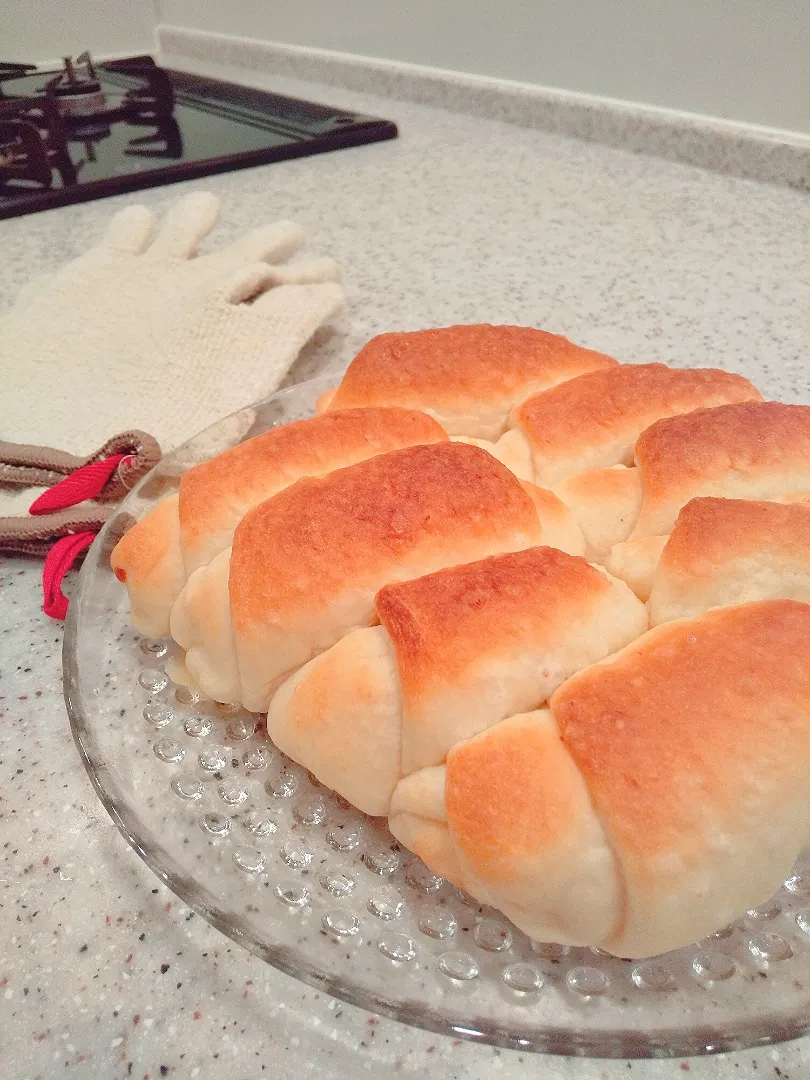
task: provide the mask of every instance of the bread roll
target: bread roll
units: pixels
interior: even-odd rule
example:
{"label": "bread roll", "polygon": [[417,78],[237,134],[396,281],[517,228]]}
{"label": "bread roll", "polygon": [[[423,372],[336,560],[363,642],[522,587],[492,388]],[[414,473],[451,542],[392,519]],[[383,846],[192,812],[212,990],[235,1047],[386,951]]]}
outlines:
{"label": "bread roll", "polygon": [[515,713],[541,705],[569,675],[628,643],[647,629],[646,610],[627,587],[580,559],[549,547],[537,547],[458,566],[381,589],[375,601],[381,625],[355,631],[288,678],[273,697],[268,714],[268,733],[280,748],[359,808],[373,815],[387,814],[392,793],[400,777],[443,761],[451,747]]}
{"label": "bread roll", "polygon": [[387,333],[371,339],[351,363],[338,388],[319,402],[320,409],[337,409],[373,405],[397,405],[424,410],[438,420],[451,435],[465,435],[485,439],[496,439],[504,430],[509,409],[529,396],[587,371],[617,364],[612,358],[572,344],[563,337],[532,328],[481,324],[456,326],[405,333]]}
{"label": "bread roll", "polygon": [[[518,550],[542,542],[543,530],[532,498],[506,468],[481,449],[450,443],[401,450],[331,473],[322,479],[304,479],[248,513],[236,529],[228,573],[219,565],[215,592],[228,593],[243,704],[251,710],[264,710],[275,687],[285,676],[353,630],[376,622],[374,595],[386,583],[418,576],[444,566],[476,559],[501,551]],[[217,621],[206,614],[210,599],[199,605],[192,594],[203,584],[199,579],[182,591],[172,616],[172,635],[188,651],[187,668],[207,694],[216,667],[219,643],[203,640]],[[554,500],[559,515],[567,512]]]}
{"label": "bread roll", "polygon": [[599,943],[610,933],[621,915],[622,890],[614,859],[580,774],[563,746],[548,708],[507,719],[451,750],[446,766],[423,769],[400,782],[393,796],[389,825],[394,836],[423,860],[430,869],[470,892],[477,900],[497,907],[535,940],[575,944]]}
{"label": "bread roll", "polygon": [[[572,509],[589,541],[589,556],[599,561],[607,561],[618,576],[625,576],[619,568],[623,563],[642,587],[649,590],[655,564],[638,565],[638,559],[648,560],[656,545],[634,544],[649,537],[669,535],[679,510],[693,497],[709,495],[749,499],[784,499],[810,489],[810,407],[768,402],[744,402],[703,409],[659,421],[643,432],[636,443],[636,468],[626,469],[591,469],[557,485],[553,491]],[[630,539],[630,546],[608,557],[604,551]]]}
{"label": "bread roll", "polygon": [[423,770],[403,780],[393,793],[390,825],[395,835],[439,872],[501,910],[520,928],[537,939],[598,946],[623,957],[642,957],[681,947],[720,927],[773,894],[810,838],[810,691],[810,605],[778,599],[717,610],[657,627],[624,649],[568,679],[551,698],[550,709],[512,717],[451,748],[446,766]]}
{"label": "bread roll", "polygon": [[679,618],[696,615],[712,607],[735,605],[756,600],[779,598],[810,602],[810,505],[711,498],[699,498],[689,502],[681,512],[655,571],[649,602],[652,625]]}
{"label": "bread roll", "polygon": [[547,709],[513,717],[453,749],[448,756],[445,795],[448,827],[467,889],[487,902],[495,904],[522,929],[536,940],[578,944],[605,941],[621,916],[622,894],[614,858],[582,777],[563,744],[551,713]]}
{"label": "bread roll", "polygon": [[660,625],[612,658],[572,677],[552,698],[551,706],[563,744],[579,769],[618,863],[625,890],[622,917],[600,945],[621,956],[644,956],[680,947],[728,923],[743,911],[764,902],[779,885],[810,838],[810,742],[810,606],[786,599],[710,611],[696,618]]}
{"label": "bread roll", "polygon": [[244,442],[190,469],[181,479],[179,494],[166,498],[127,532],[111,554],[111,566],[128,588],[134,627],[151,637],[168,634],[171,607],[188,577],[230,546],[235,527],[248,510],[304,476],[318,476],[392,450],[413,445],[446,440],[446,434],[435,421],[423,413],[397,408],[368,408],[340,412],[282,425]]}
{"label": "bread roll", "polygon": [[306,767],[316,778],[370,816],[387,815],[392,794],[401,776],[401,693],[395,656],[390,637],[380,625],[352,631],[325,652],[312,659],[281,684],[270,703],[267,721],[268,734],[283,752]]}
{"label": "bread roll", "polygon": [[515,409],[510,418],[510,426],[516,430],[503,438],[510,454],[519,453],[516,444],[522,439],[531,451],[535,482],[544,487],[554,487],[568,478],[593,468],[632,463],[634,446],[639,435],[657,420],[703,407],[761,399],[759,392],[744,377],[715,369],[671,369],[662,364],[620,365],[587,373],[528,399]]}
{"label": "bread roll", "polygon": [[810,406],[788,405],[776,402],[747,402],[700,410],[653,424],[638,438],[635,454],[642,486],[642,505],[631,537],[667,534],[672,531],[679,511],[692,497],[715,496],[756,500],[771,499],[777,495],[810,490]]}

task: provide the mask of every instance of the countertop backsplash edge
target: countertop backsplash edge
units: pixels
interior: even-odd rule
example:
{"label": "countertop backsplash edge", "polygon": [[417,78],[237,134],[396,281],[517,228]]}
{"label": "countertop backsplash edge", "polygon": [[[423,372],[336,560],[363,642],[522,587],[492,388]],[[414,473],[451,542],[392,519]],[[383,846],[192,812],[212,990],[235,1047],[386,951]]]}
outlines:
{"label": "countertop backsplash edge", "polygon": [[572,137],[618,149],[651,155],[737,177],[785,186],[804,191],[810,190],[810,136],[710,117],[522,83],[380,59],[163,25],[156,27],[158,49],[178,56],[339,86],[346,89],[418,103]]}

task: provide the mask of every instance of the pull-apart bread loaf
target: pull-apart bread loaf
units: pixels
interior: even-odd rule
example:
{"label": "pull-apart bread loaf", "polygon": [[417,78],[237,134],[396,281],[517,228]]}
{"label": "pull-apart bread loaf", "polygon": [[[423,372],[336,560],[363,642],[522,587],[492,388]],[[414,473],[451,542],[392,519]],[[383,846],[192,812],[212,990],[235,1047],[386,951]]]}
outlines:
{"label": "pull-apart bread loaf", "polygon": [[128,587],[135,627],[154,636],[170,632],[184,651],[187,674],[210,697],[267,713],[267,730],[277,746],[368,815],[387,815],[393,834],[437,873],[498,908],[535,939],[596,946],[621,956],[645,956],[680,947],[724,925],[775,892],[810,836],[810,407],[765,402],[748,380],[715,369],[671,370],[660,364],[624,365],[540,330],[481,325],[380,336],[366,345],[314,418],[275,429],[189,471],[179,487],[116,545],[111,566]]}
{"label": "pull-apart bread loaf", "polygon": [[[615,545],[605,563],[610,572],[625,579],[644,600],[649,593],[656,566],[680,510],[694,497],[711,496],[739,500],[770,500],[799,499],[810,490],[810,407],[772,402],[749,402],[696,411],[656,423],[642,433],[635,446],[636,468],[628,471],[638,480],[639,508],[627,542]],[[606,517],[611,515],[607,498],[604,504]]]}
{"label": "pull-apart bread loaf", "polygon": [[354,631],[288,678],[272,699],[268,716],[268,733],[279,747],[359,808],[373,815],[387,814],[393,789],[402,776],[443,761],[451,747],[513,714],[540,706],[568,676],[627,644],[647,629],[646,609],[627,587],[581,559],[550,547],[534,547],[523,551],[491,557],[383,588],[375,600],[380,625]]}
{"label": "pull-apart bread loaf", "polygon": [[614,655],[571,677],[551,697],[550,708],[507,719],[450,750],[445,766],[431,767],[402,780],[392,796],[391,831],[434,869],[498,908],[535,939],[595,945],[622,956],[651,955],[688,944],[766,900],[787,874],[810,834],[810,605],[778,599],[717,610],[657,627]]}
{"label": "pull-apart bread loaf", "polygon": [[264,710],[280,680],[339,641],[346,633],[377,622],[374,599],[381,586],[497,553],[518,550],[546,542],[579,554],[585,549],[581,533],[569,510],[553,496],[522,482],[484,450],[460,444],[443,443],[391,452],[317,479],[303,479],[249,512],[236,528],[232,547],[192,574],[172,610],[171,634],[186,651],[186,667],[202,690],[219,701],[241,701],[249,710]]}
{"label": "pull-apart bread loaf", "polygon": [[592,370],[616,366],[616,361],[606,355],[576,346],[563,337],[532,328],[481,324],[387,334],[373,338],[353,360],[338,387],[321,398],[318,409],[342,409],[373,405],[397,405],[425,411],[436,418],[450,434],[493,440],[503,433],[511,408],[531,395]]}
{"label": "pull-apart bread loaf", "polygon": [[230,546],[235,526],[250,509],[305,476],[319,476],[386,452],[413,445],[443,441],[447,437],[441,426],[421,411],[377,407],[332,412],[326,416],[285,424],[248,440],[189,470],[181,479],[179,493],[166,498],[126,533],[112,553],[111,566],[128,590],[134,627],[149,636],[168,635],[171,608],[189,576]]}

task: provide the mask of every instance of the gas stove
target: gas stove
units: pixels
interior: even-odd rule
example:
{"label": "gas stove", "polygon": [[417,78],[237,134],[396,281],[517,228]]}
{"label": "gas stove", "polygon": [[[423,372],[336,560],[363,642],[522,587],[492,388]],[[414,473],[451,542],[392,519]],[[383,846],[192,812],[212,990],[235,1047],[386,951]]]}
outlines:
{"label": "gas stove", "polygon": [[207,175],[394,138],[398,129],[392,122],[157,66],[152,56],[145,55],[95,64],[87,52],[75,58],[66,57],[62,71],[41,71],[32,65],[0,63],[0,219]]}

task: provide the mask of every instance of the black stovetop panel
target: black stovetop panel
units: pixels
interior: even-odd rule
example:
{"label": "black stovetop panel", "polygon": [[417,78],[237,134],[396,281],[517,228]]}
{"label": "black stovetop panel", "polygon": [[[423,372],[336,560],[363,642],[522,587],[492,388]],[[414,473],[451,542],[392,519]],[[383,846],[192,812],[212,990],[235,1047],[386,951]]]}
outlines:
{"label": "black stovetop panel", "polygon": [[[397,135],[396,126],[390,122],[200,76],[156,67],[150,56],[96,65],[94,73],[103,95],[101,111],[91,115],[55,116],[54,94],[46,88],[60,72],[21,73],[0,66],[0,219],[54,207],[242,168],[393,138]],[[46,152],[28,146],[38,128]],[[21,166],[37,159],[40,168]]]}

